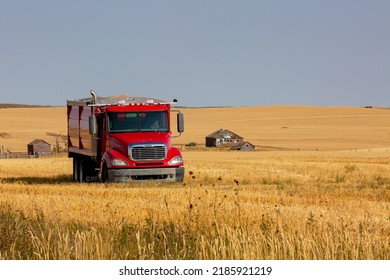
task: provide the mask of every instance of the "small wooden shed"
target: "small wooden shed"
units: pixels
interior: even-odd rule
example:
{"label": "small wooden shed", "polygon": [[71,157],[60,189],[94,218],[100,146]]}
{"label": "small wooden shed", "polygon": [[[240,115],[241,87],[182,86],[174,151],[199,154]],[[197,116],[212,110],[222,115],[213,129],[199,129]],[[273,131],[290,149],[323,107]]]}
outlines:
{"label": "small wooden shed", "polygon": [[207,136],[206,135],[205,143],[206,147],[217,147],[230,146],[234,146],[239,144],[243,142],[243,137],[240,136],[229,130],[225,129],[220,129],[216,131]]}
{"label": "small wooden shed", "polygon": [[255,150],[255,146],[249,142],[248,141],[244,141],[246,142],[243,142],[239,144],[232,147],[231,148],[230,150],[234,150],[247,151],[251,151]]}
{"label": "small wooden shed", "polygon": [[28,144],[27,145],[28,155],[32,155],[40,157],[40,156],[44,156],[51,155],[52,151],[51,149],[51,145],[47,142],[42,139],[35,139],[35,140]]}

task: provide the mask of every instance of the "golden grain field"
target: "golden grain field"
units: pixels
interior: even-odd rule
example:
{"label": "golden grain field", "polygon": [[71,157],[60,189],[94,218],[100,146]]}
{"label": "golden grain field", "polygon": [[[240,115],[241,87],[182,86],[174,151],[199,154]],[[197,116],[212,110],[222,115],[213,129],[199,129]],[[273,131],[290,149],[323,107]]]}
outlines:
{"label": "golden grain field", "polygon": [[8,231],[24,236],[25,240],[19,246],[20,238],[0,242],[0,257],[7,259],[19,258],[54,259],[299,259],[390,259],[390,165],[389,152],[362,151],[340,152],[271,152],[185,151],[184,155],[186,159],[187,172],[184,184],[147,183],[126,185],[120,184],[75,184],[71,182],[71,161],[65,157],[40,159],[13,159],[0,161],[1,183],[0,192],[1,220],[13,215],[9,225],[1,224],[1,239],[6,237]]}
{"label": "golden grain field", "polygon": [[[386,130],[390,115],[389,110],[355,108],[273,107],[250,107],[246,108],[185,109],[186,132],[175,140],[178,145],[193,141],[201,143],[204,136],[220,128],[226,128],[236,132],[259,148],[253,152],[244,152],[183,147],[186,171],[184,183],[88,184],[76,184],[71,181],[72,163],[65,155],[49,158],[27,159],[0,159],[0,259],[284,259],[390,259],[390,147],[390,135]],[[8,138],[0,138],[0,145],[14,145],[14,150],[24,149],[23,137],[44,138],[46,132],[60,132],[66,129],[56,114],[66,112],[65,108],[50,108],[42,117],[32,118],[40,109],[33,109],[27,119],[20,118],[16,124],[10,115],[4,121],[0,131],[8,133]],[[10,113],[20,115],[24,109]],[[0,116],[3,121],[4,112],[1,108]],[[45,118],[50,119],[45,127]]]}

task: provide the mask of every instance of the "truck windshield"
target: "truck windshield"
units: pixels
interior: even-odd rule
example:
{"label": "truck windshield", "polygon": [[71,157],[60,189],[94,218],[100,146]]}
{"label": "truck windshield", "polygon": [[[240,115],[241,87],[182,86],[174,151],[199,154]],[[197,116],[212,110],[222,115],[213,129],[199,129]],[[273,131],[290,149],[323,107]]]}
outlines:
{"label": "truck windshield", "polygon": [[117,112],[108,114],[108,124],[109,132],[136,132],[140,131],[145,132],[156,132],[154,131],[164,132],[169,131],[168,119],[166,111],[156,111],[152,112]]}

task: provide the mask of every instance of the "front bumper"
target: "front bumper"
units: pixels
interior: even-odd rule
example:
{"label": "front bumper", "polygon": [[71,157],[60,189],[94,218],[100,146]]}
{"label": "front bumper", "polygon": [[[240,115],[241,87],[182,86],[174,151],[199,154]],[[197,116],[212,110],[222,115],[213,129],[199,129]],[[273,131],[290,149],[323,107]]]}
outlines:
{"label": "front bumper", "polygon": [[183,182],[184,176],[184,167],[173,167],[171,168],[159,168],[137,169],[108,169],[108,181],[113,182],[124,183],[134,181],[154,181],[177,182]]}

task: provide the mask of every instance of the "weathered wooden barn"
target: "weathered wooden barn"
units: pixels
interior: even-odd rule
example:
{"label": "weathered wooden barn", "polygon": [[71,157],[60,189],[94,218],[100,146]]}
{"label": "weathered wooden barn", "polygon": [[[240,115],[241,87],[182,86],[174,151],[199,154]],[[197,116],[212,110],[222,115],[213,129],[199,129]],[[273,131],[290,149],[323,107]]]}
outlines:
{"label": "weathered wooden barn", "polygon": [[247,151],[251,151],[255,150],[255,146],[249,142],[248,141],[244,141],[246,142],[243,142],[230,148],[230,150],[234,150]]}
{"label": "weathered wooden barn", "polygon": [[37,157],[51,155],[52,151],[51,148],[51,144],[41,139],[35,139],[35,140],[28,144],[27,145],[28,155],[33,156],[39,156]]}
{"label": "weathered wooden barn", "polygon": [[205,137],[205,143],[206,147],[217,147],[230,146],[234,146],[239,144],[243,142],[243,137],[240,136],[227,129],[220,129],[216,131]]}

